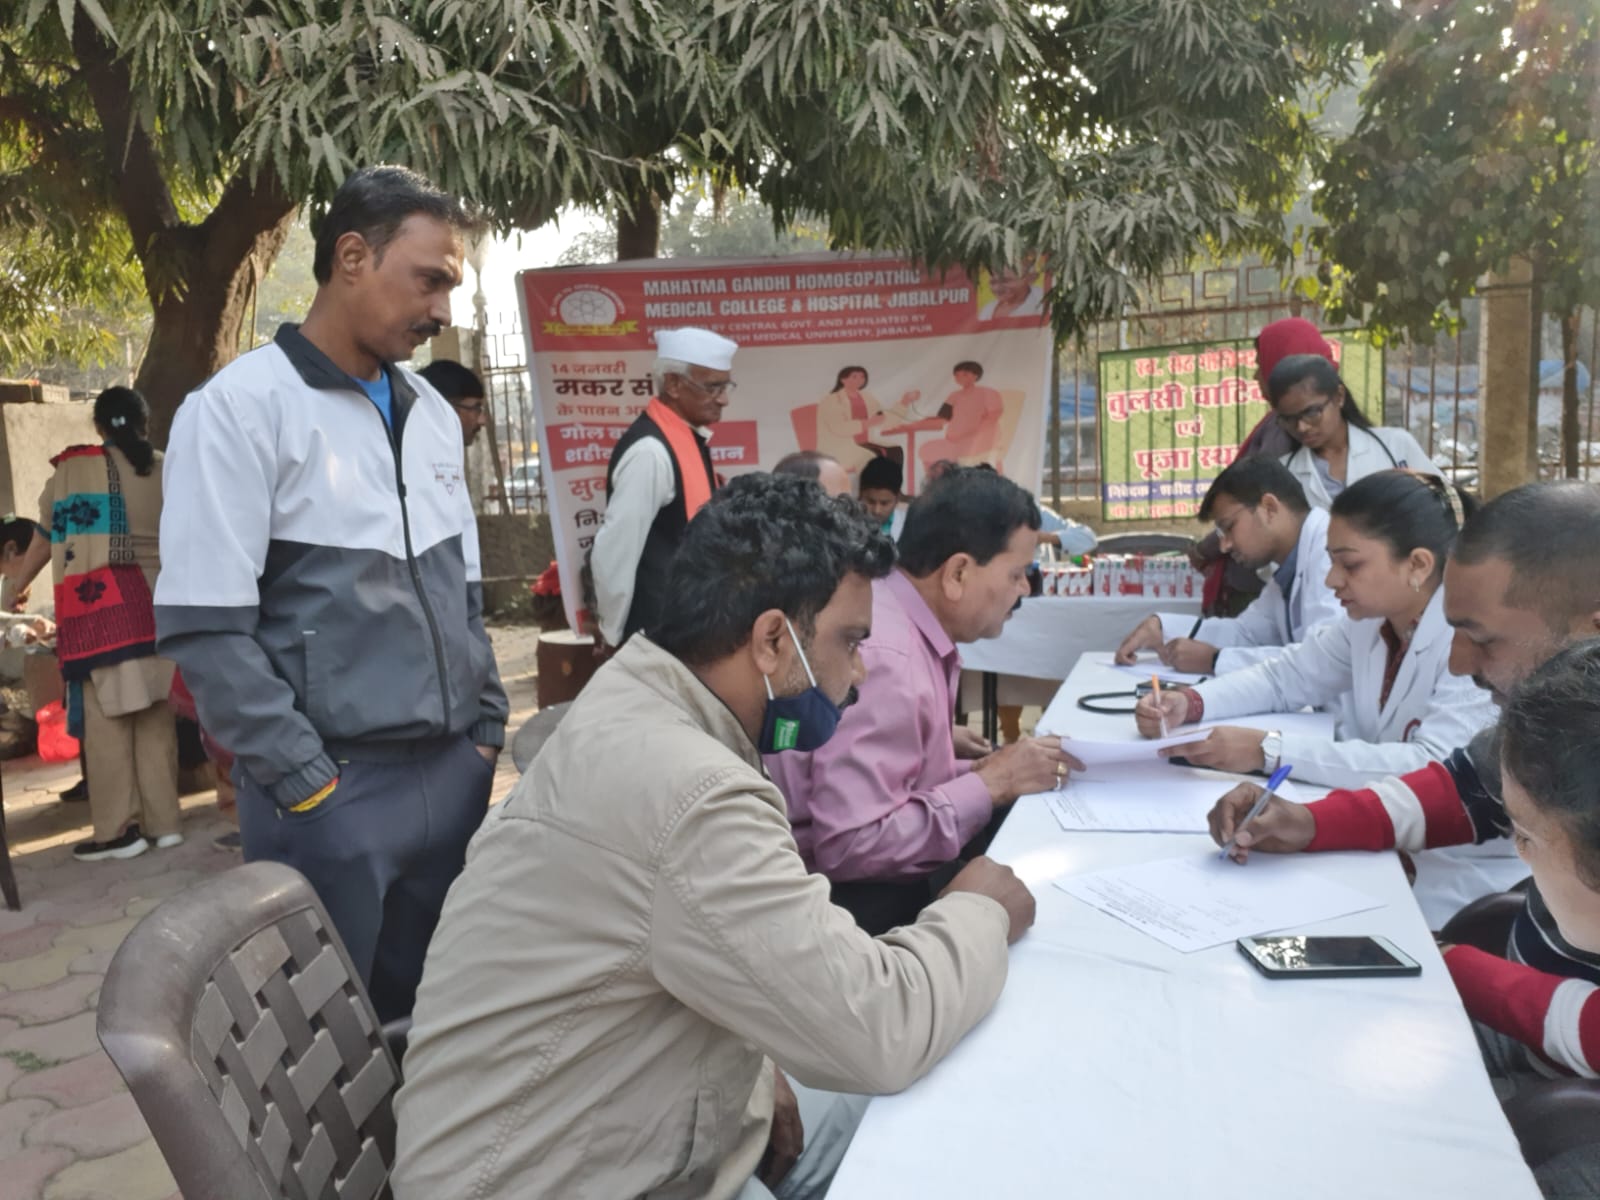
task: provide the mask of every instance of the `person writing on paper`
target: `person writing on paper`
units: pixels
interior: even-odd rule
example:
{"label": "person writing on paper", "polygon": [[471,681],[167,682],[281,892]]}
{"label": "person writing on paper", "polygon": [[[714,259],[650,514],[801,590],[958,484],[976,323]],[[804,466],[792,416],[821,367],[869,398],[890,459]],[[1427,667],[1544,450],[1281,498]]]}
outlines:
{"label": "person writing on paper", "polygon": [[1335,786],[1360,786],[1385,775],[1418,767],[1493,723],[1496,714],[1491,699],[1446,670],[1452,636],[1443,615],[1442,571],[1466,511],[1462,496],[1442,480],[1408,471],[1385,471],[1367,477],[1343,492],[1332,507],[1327,543],[1332,565],[1327,578],[1347,617],[1325,623],[1272,659],[1188,689],[1166,691],[1159,705],[1147,696],[1135,710],[1139,729],[1147,737],[1159,736],[1162,716],[1173,730],[1186,723],[1320,706],[1338,715],[1337,740],[1224,726],[1212,730],[1204,740],[1163,751],[1202,766],[1235,771],[1272,771],[1281,760],[1294,763],[1296,779]]}
{"label": "person writing on paper", "polygon": [[[1494,498],[1468,521],[1453,549],[1445,571],[1445,617],[1454,630],[1449,664],[1452,674],[1468,678],[1503,708],[1521,682],[1568,644],[1600,635],[1600,487],[1568,481],[1527,485]],[[1490,729],[1420,769],[1360,790],[1339,790],[1305,806],[1277,798],[1240,836],[1235,858],[1245,861],[1253,849],[1273,853],[1348,849],[1401,850],[1412,855],[1417,869],[1417,895],[1432,926],[1441,927],[1465,902],[1513,883],[1495,863],[1473,863],[1476,873],[1466,874],[1462,860],[1446,861],[1429,847],[1460,847],[1486,851],[1502,846],[1510,828],[1501,793],[1498,740]],[[1542,903],[1531,897],[1512,934],[1520,956],[1544,968],[1573,953],[1554,928]],[[1209,815],[1212,835],[1225,841],[1260,792],[1253,784],[1243,784],[1222,796]]]}
{"label": "person writing on paper", "polygon": [[607,472],[607,507],[590,554],[598,623],[597,651],[618,647],[635,632],[650,627],[670,604],[665,579],[687,525],[717,486],[709,448],[713,425],[720,420],[735,387],[730,371],[737,344],[711,331],[687,326],[655,333],[658,356],[651,370],[657,393],[613,448]]}
{"label": "person writing on paper", "polygon": [[807,866],[832,881],[834,901],[852,912],[864,929],[877,934],[910,921],[930,902],[940,869],[972,853],[1002,811],[1021,795],[1046,791],[1080,767],[1055,738],[1026,738],[997,751],[952,721],[961,660],[956,645],[997,636],[1029,587],[1026,571],[1033,557],[1039,512],[1028,492],[990,469],[951,467],[909,507],[899,542],[899,565],[887,578],[874,582],[873,636],[861,646],[868,677],[827,745],[808,752],[768,754],[767,767],[786,798],[798,848]]}
{"label": "person writing on paper", "polygon": [[1327,548],[1328,513],[1310,507],[1300,484],[1281,463],[1263,456],[1235,461],[1214,480],[1200,506],[1199,520],[1215,522],[1222,551],[1253,571],[1271,565],[1273,573],[1260,595],[1236,618],[1209,618],[1192,625],[1189,617],[1154,614],[1140,623],[1119,646],[1115,658],[1119,664],[1132,664],[1140,650],[1154,650],[1168,667],[1195,674],[1224,674],[1264,661],[1326,621],[1341,619],[1340,607],[1326,581],[1331,566]]}
{"label": "person writing on paper", "polygon": [[1371,426],[1330,361],[1317,353],[1287,356],[1273,368],[1267,380],[1267,394],[1277,422],[1296,445],[1281,460],[1300,482],[1311,505],[1326,509],[1344,489],[1374,472],[1401,467],[1443,478],[1443,474],[1409,432],[1402,429]]}
{"label": "person writing on paper", "polygon": [[630,639],[585,688],[519,784],[482,827],[429,950],[396,1107],[396,1200],[482,1197],[613,1200],[624,1197],[821,1200],[870,1094],[899,1092],[938,1063],[993,1005],[1006,979],[1009,947],[1034,921],[1034,899],[1010,870],[986,859],[968,865],[914,924],[873,940],[829,901],[826,883],[803,869],[780,792],[762,770],[760,749],[824,744],[865,669],[858,647],[877,623],[871,582],[892,570],[893,544],[862,521],[851,500],[826,498],[811,482],[758,473],[735,478],[692,521],[671,570],[675,606],[650,633]]}

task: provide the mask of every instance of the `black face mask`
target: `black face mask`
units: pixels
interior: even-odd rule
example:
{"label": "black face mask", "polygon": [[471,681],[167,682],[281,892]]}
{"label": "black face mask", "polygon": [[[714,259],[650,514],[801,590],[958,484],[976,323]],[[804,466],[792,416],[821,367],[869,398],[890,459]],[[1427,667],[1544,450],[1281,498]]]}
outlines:
{"label": "black face mask", "polygon": [[843,706],[834,704],[817,684],[798,638],[785,617],[785,624],[798,652],[811,686],[794,697],[774,697],[769,678],[764,679],[768,697],[758,748],[764,754],[786,751],[810,752],[817,749],[828,741],[836,730],[844,709],[858,697],[853,686]]}

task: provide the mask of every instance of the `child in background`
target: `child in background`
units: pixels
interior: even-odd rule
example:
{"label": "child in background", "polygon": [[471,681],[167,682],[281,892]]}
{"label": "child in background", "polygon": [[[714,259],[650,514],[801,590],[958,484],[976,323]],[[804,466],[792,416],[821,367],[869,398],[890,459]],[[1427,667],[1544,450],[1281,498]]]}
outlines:
{"label": "child in background", "polygon": [[1505,957],[1467,945],[1441,947],[1469,1016],[1493,1033],[1480,1032],[1490,1070],[1503,1093],[1530,1079],[1562,1074],[1600,1078],[1600,825],[1600,638],[1571,645],[1536,671],[1514,694],[1501,720],[1503,801],[1517,851],[1534,875],[1526,910],[1531,921],[1518,921]]}
{"label": "child in background", "polygon": [[858,477],[858,499],[870,518],[879,523],[882,532],[897,540],[905,517],[905,507],[900,503],[904,477],[902,465],[887,457],[878,455],[862,467]]}

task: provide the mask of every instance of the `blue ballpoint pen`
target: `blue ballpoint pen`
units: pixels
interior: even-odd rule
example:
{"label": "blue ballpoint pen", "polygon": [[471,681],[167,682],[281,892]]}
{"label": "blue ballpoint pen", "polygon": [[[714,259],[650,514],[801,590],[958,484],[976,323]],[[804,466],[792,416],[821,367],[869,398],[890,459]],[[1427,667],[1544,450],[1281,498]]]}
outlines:
{"label": "blue ballpoint pen", "polygon": [[1236,847],[1238,834],[1261,814],[1275,794],[1276,790],[1290,775],[1293,767],[1289,764],[1283,764],[1270,776],[1266,789],[1236,827],[1233,835],[1221,850],[1220,857],[1226,859]]}

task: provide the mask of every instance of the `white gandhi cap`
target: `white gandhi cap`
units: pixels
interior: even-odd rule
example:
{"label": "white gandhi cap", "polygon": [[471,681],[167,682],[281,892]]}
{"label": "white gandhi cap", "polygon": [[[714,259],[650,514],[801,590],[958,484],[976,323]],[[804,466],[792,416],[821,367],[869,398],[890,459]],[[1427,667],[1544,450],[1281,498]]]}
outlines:
{"label": "white gandhi cap", "polygon": [[654,335],[659,357],[715,370],[731,370],[733,355],[738,348],[737,343],[709,330],[693,327],[658,330]]}

